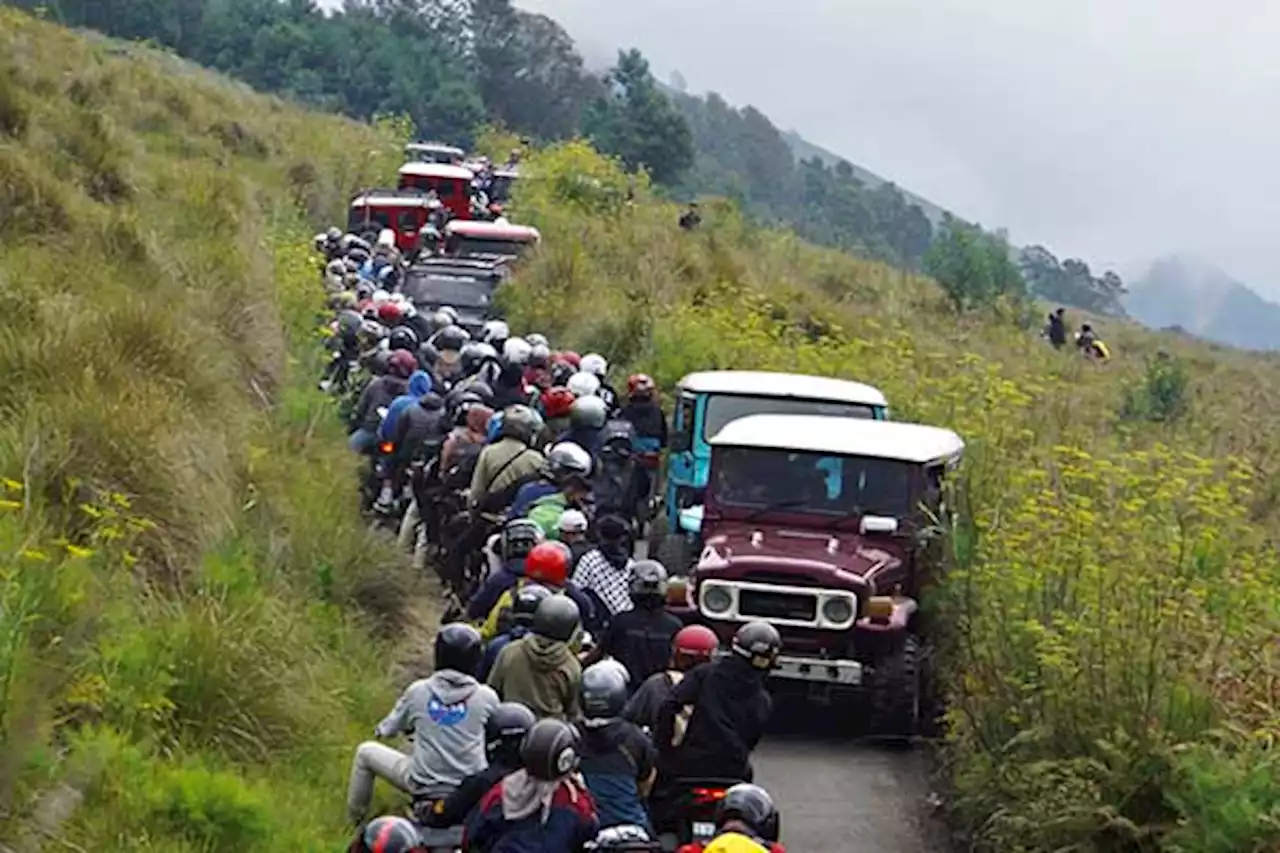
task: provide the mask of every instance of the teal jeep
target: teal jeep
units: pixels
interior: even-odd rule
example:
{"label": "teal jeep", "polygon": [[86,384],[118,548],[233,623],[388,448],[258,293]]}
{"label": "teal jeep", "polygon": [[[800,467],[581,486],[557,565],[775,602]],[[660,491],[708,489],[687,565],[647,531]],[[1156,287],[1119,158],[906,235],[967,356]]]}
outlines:
{"label": "teal jeep", "polygon": [[831,378],[772,372],[748,371],[708,371],[689,374],[678,382],[663,495],[664,512],[654,519],[649,538],[650,552],[674,574],[685,574],[699,556],[702,494],[707,482],[711,451],[708,441],[732,420],[755,414],[813,415],[889,420],[887,401],[879,389],[862,383]]}

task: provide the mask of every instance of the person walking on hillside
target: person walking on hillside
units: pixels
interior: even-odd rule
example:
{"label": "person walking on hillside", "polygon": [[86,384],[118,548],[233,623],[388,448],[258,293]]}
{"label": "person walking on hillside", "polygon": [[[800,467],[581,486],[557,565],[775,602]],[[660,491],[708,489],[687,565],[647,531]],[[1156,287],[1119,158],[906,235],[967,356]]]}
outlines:
{"label": "person walking on hillside", "polygon": [[1065,308],[1059,307],[1049,314],[1046,330],[1046,335],[1052,346],[1056,349],[1061,349],[1067,344],[1067,331],[1065,321]]}
{"label": "person walking on hillside", "polygon": [[699,226],[702,220],[699,211],[698,202],[692,201],[688,204],[688,209],[679,217],[679,226],[684,230],[689,231],[693,230]]}

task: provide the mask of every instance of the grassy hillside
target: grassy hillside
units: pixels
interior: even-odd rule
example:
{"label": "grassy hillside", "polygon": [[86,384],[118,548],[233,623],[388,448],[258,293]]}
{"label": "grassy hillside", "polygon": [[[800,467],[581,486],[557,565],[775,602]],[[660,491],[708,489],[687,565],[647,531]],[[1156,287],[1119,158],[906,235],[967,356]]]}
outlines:
{"label": "grassy hillside", "polygon": [[75,798],[58,783],[69,782],[85,802],[55,834],[73,850],[333,850],[340,844],[341,797],[349,751],[394,696],[384,637],[405,622],[406,574],[363,533],[354,509],[354,471],[329,408],[310,390],[313,316],[320,307],[306,219],[339,212],[349,191],[394,167],[399,150],[371,128],[303,112],[158,53],[80,37],[0,7],[0,286],[6,308],[0,319],[0,717],[0,844],[15,844]]}
{"label": "grassy hillside", "polygon": [[[525,185],[518,203],[542,230],[546,247],[507,298],[516,319],[646,369],[668,390],[684,372],[710,367],[761,367],[853,377],[881,386],[899,417],[952,426],[969,440],[969,456],[958,494],[954,562],[930,605],[950,632],[944,651],[951,711],[946,757],[957,824],[980,850],[1270,850],[1280,843],[1280,764],[1270,746],[1280,734],[1280,669],[1275,638],[1280,630],[1280,566],[1274,551],[1280,362],[1227,353],[1113,322],[1098,322],[1119,357],[1104,369],[1054,351],[1009,321],[988,315],[956,317],[933,282],[804,244],[788,233],[753,230],[729,207],[706,207],[703,230],[689,235],[673,227],[677,211],[641,193],[638,205],[614,207],[626,177],[584,146],[569,145],[534,156],[527,168],[546,179]],[[1188,413],[1164,422],[1149,421],[1151,399],[1164,399],[1160,351],[1178,356],[1191,374]],[[584,199],[569,177],[586,172],[617,192]]]}

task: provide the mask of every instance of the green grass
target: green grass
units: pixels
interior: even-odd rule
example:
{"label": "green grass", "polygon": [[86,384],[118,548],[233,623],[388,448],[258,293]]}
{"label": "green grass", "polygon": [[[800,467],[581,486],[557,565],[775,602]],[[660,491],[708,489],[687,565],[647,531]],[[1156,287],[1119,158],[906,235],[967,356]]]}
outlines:
{"label": "green grass", "polygon": [[85,797],[57,835],[84,850],[332,850],[342,843],[343,796],[348,755],[395,696],[391,651],[415,590],[405,565],[364,531],[354,508],[355,469],[330,405],[313,390],[315,343],[308,335],[322,300],[308,246],[312,226],[339,217],[350,192],[394,168],[399,141],[369,127],[303,112],[277,99],[258,96],[164,54],[75,35],[0,7],[0,287],[7,309],[0,321],[0,477],[0,816],[0,842],[13,842],[28,832],[65,780]]}

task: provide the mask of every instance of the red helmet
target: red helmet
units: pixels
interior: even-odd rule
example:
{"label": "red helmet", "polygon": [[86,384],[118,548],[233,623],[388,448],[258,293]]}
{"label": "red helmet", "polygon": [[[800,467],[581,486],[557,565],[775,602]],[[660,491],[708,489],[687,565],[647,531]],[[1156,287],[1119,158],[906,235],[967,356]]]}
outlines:
{"label": "red helmet", "polygon": [[560,353],[559,358],[576,368],[580,368],[581,364],[581,356],[576,352],[567,350]]}
{"label": "red helmet", "polygon": [[701,625],[690,625],[678,630],[673,639],[673,662],[677,669],[686,670],[701,663],[710,661],[719,646],[718,636],[710,629]]}
{"label": "red helmet", "polygon": [[393,375],[408,379],[419,367],[416,357],[410,352],[406,350],[395,350],[391,354],[388,364],[388,372]]}
{"label": "red helmet", "polygon": [[402,308],[399,304],[392,302],[384,302],[378,308],[377,314],[380,321],[387,325],[394,325],[399,323],[403,318],[404,313]]}
{"label": "red helmet", "polygon": [[573,404],[577,398],[568,388],[558,386],[550,388],[543,392],[541,399],[545,417],[549,419],[567,417]]}
{"label": "red helmet", "polygon": [[557,542],[544,542],[535,546],[529,553],[525,560],[525,575],[526,579],[551,587],[562,587],[568,579],[569,559],[566,549]]}
{"label": "red helmet", "polygon": [[627,379],[628,395],[634,397],[647,398],[651,396],[656,389],[656,384],[652,378],[646,374],[634,374]]}

